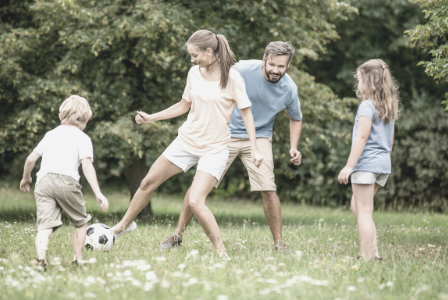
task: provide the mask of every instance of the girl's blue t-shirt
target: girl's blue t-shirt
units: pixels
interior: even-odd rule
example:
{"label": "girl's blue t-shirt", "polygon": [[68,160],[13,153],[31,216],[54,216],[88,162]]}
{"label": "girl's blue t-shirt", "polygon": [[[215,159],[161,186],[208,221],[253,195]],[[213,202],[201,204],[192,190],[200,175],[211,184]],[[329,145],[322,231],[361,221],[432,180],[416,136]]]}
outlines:
{"label": "girl's blue t-shirt", "polygon": [[369,100],[362,101],[358,108],[352,135],[352,148],[358,129],[358,121],[360,116],[366,116],[372,120],[372,126],[369,137],[367,141],[364,149],[353,171],[364,171],[381,174],[391,174],[391,160],[389,152],[391,151],[393,130],[394,126],[394,120],[387,124],[384,123],[381,118],[376,118],[376,109],[372,100],[368,99]]}

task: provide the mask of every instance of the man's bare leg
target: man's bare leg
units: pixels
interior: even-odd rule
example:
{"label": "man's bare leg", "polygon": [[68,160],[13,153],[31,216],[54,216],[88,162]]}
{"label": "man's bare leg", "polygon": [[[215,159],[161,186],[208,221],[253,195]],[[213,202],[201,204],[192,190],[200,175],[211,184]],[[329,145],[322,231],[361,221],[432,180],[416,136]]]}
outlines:
{"label": "man's bare leg", "polygon": [[156,189],[164,182],[172,176],[182,172],[180,168],[161,155],[152,166],[142,182],[139,188],[135,194],[125,215],[121,221],[111,229],[114,234],[120,233],[131,225],[133,221],[137,216],[147,205],[151,199],[154,191]]}
{"label": "man's bare leg", "polygon": [[189,201],[189,197],[190,189],[189,189],[186,194],[184,198],[182,209],[182,210],[180,214],[177,227],[174,233],[180,236],[182,236],[185,229],[187,227],[194,215],[193,212],[190,207]]}
{"label": "man's bare leg", "polygon": [[274,244],[283,243],[282,234],[282,218],[280,201],[276,192],[277,191],[261,191],[262,196],[263,200],[263,204],[264,212],[269,224],[274,241]]}

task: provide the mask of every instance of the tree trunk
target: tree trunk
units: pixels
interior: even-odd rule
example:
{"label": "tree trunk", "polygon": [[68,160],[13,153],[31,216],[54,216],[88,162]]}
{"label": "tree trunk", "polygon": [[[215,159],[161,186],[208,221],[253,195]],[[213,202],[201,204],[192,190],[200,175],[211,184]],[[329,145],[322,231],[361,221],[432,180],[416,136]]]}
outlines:
{"label": "tree trunk", "polygon": [[[131,202],[134,195],[140,186],[141,182],[147,174],[148,170],[146,166],[146,161],[144,157],[140,159],[138,158],[134,158],[131,164],[125,169],[125,174],[130,192],[131,196]],[[142,210],[139,216],[144,218],[151,217],[153,214],[151,206],[151,202],[149,202],[147,206]]]}

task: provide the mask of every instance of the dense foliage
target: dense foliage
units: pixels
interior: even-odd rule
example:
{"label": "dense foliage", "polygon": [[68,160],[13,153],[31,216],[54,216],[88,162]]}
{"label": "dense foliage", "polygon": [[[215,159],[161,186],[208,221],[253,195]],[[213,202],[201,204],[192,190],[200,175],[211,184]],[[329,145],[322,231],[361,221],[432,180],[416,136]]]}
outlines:
{"label": "dense foliage", "polygon": [[[417,25],[414,29],[406,31],[406,33],[410,39],[412,41],[426,52],[431,54],[432,58],[428,61],[421,61],[418,65],[424,65],[426,72],[438,82],[448,82],[448,39],[447,35],[448,27],[448,5],[447,1],[441,0],[412,0],[421,6],[426,19],[428,19],[427,23],[423,25]],[[442,103],[446,105],[445,110],[448,110],[448,100],[446,100]],[[448,99],[448,92],[446,96]]]}
{"label": "dense foliage", "polygon": [[[314,82],[312,77],[301,69],[304,57],[315,57],[324,50],[324,45],[338,37],[332,21],[343,18],[356,10],[342,2],[333,0],[317,1],[267,1],[258,2],[236,1],[159,1],[125,0],[75,1],[64,0],[60,1],[12,1],[3,5],[1,10],[0,59],[0,104],[3,108],[0,123],[0,150],[2,174],[8,174],[16,180],[20,177],[24,157],[29,153],[46,132],[59,124],[57,113],[60,102],[72,93],[87,97],[95,112],[85,131],[92,137],[96,156],[96,167],[102,181],[117,178],[122,181],[126,178],[133,192],[150,165],[175,136],[180,122],[185,121],[185,115],[171,122],[162,122],[141,126],[134,125],[132,116],[137,109],[152,113],[167,107],[180,100],[190,63],[183,46],[190,34],[203,27],[226,35],[238,59],[261,58],[265,46],[272,40],[288,40],[298,49],[290,72],[298,86],[304,114],[304,136],[301,142],[301,148],[307,158],[303,167],[296,168],[288,164],[289,137],[288,120],[285,115],[279,116],[275,130],[275,159],[280,180],[286,186],[294,186],[297,178],[314,178],[319,156],[314,154],[315,145],[326,149],[334,142],[348,140],[348,133],[334,129],[335,121],[348,119],[347,101],[338,100],[328,87]],[[231,196],[239,191],[249,191],[245,171],[236,165],[234,176],[223,185],[225,189],[216,191],[225,196]],[[186,176],[178,176],[162,187],[167,192],[184,192],[191,182],[193,170]],[[12,11],[16,12],[14,18],[9,17]]]}

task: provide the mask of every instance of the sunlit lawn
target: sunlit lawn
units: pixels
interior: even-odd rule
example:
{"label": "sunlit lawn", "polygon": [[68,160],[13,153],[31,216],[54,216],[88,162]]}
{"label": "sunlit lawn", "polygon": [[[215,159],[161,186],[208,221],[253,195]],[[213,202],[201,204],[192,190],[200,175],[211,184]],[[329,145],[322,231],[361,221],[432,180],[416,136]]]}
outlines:
{"label": "sunlit lawn", "polygon": [[[288,254],[275,253],[268,225],[265,220],[261,203],[247,202],[225,202],[211,198],[208,203],[218,220],[231,261],[223,261],[213,254],[211,244],[195,220],[187,230],[182,247],[168,252],[159,252],[159,244],[174,230],[183,198],[157,195],[153,200],[155,218],[137,221],[139,226],[136,231],[119,239],[110,253],[84,252],[85,263],[76,268],[69,267],[72,254],[71,242],[73,228],[65,225],[52,236],[48,258],[51,265],[46,272],[36,269],[34,261],[35,207],[33,194],[21,194],[16,188],[0,187],[0,299],[221,299],[448,299],[448,219],[446,215],[376,212],[374,216],[378,231],[380,253],[385,260],[381,263],[356,261],[359,249],[356,225],[352,215],[347,209],[331,209],[289,204],[283,204],[283,234],[293,250]],[[113,192],[106,195],[110,201],[110,213],[101,213],[92,195],[86,194],[86,204],[95,221],[113,225],[124,213],[130,200],[126,193]]]}

